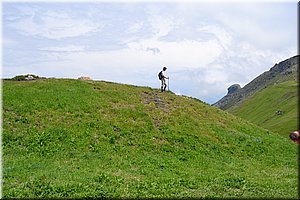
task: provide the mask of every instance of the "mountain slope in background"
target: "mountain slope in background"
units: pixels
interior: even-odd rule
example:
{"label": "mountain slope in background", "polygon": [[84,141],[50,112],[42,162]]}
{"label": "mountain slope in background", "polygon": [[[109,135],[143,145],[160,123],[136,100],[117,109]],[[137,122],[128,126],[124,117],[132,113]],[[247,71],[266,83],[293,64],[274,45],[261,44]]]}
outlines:
{"label": "mountain slope in background", "polygon": [[285,136],[289,135],[290,132],[297,130],[298,122],[298,85],[296,81],[291,80],[282,82],[275,85],[268,86],[268,87],[256,93],[250,97],[246,99],[241,103],[236,106],[229,108],[227,111],[242,118],[250,121],[258,125]]}
{"label": "mountain slope in background", "polygon": [[212,105],[224,110],[226,110],[236,105],[257,92],[271,85],[275,84],[289,80],[293,80],[297,81],[297,71],[299,60],[299,56],[295,56],[274,65],[269,71],[265,72],[257,77],[249,83],[242,88],[237,84],[233,85],[228,88],[228,94],[221,99],[217,102]]}
{"label": "mountain slope in background", "polygon": [[155,89],[95,81],[66,80],[62,79],[46,79],[34,81],[3,81],[3,194],[5,198],[12,197],[26,198],[39,197],[47,198],[54,197],[70,198],[83,197],[129,197],[134,198],[157,197],[218,197],[297,198],[297,147],[286,137],[280,136],[193,98],[178,96],[172,93],[161,93]]}
{"label": "mountain slope in background", "polygon": [[245,87],[241,88],[236,84],[228,88],[228,94],[216,103],[213,105],[259,125],[263,127],[286,136],[292,131],[297,130],[298,94],[297,87],[298,89],[297,79],[299,56],[295,56],[291,58],[274,65],[269,71],[265,72],[246,85]]}

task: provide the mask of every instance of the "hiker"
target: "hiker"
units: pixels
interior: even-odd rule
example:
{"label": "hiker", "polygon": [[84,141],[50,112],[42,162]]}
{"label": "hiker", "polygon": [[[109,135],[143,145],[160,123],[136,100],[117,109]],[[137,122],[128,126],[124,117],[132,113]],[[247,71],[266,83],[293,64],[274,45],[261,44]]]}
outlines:
{"label": "hiker", "polygon": [[167,69],[167,67],[163,67],[163,70],[159,72],[158,76],[160,81],[161,79],[161,92],[165,91],[167,86],[166,82],[167,81],[165,80],[170,78],[166,76],[165,72]]}

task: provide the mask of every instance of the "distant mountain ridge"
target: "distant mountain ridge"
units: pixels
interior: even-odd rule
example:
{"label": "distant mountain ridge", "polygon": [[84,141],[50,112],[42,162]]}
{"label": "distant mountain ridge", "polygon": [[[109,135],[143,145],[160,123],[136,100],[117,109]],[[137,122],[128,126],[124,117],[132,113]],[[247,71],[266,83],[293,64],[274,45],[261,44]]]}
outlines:
{"label": "distant mountain ridge", "polygon": [[297,81],[297,66],[299,62],[299,55],[297,55],[276,64],[268,71],[264,72],[242,88],[241,88],[239,84],[234,84],[228,88],[228,93],[221,99],[212,105],[221,109],[226,110],[238,104],[255,93],[265,88],[270,85],[279,83],[284,81],[293,79]]}

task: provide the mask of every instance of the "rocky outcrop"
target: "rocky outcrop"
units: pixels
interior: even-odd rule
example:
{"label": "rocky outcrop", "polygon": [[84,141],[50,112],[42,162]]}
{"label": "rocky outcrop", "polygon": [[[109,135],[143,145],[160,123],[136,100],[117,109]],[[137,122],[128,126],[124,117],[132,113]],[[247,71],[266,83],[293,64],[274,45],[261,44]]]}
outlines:
{"label": "rocky outcrop", "polygon": [[299,56],[297,55],[274,65],[269,71],[265,72],[257,77],[249,83],[242,88],[237,84],[233,85],[228,88],[228,93],[221,99],[217,102],[211,105],[218,107],[223,110],[226,110],[235,105],[241,102],[246,98],[263,89],[270,85],[287,80],[292,79],[297,79],[297,69],[299,61]]}
{"label": "rocky outcrop", "polygon": [[92,80],[90,77],[86,76],[82,76],[77,79],[79,80]]}
{"label": "rocky outcrop", "polygon": [[239,84],[235,84],[231,86],[226,90],[228,90],[228,94],[232,94],[238,92],[241,88]]}

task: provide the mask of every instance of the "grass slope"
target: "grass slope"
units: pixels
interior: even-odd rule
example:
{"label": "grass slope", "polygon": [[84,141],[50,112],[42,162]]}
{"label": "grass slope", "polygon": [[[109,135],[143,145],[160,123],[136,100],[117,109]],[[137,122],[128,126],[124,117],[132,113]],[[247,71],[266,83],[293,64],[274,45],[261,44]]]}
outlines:
{"label": "grass slope", "polygon": [[3,81],[3,193],[4,197],[131,197],[135,198],[152,197],[273,197],[297,198],[297,152],[296,145],[290,142],[287,137],[279,136],[246,121],[192,98],[177,96],[171,93],[161,93],[155,89],[103,82],[49,79],[29,82]]}
{"label": "grass slope", "polygon": [[[291,131],[297,130],[298,95],[297,88],[297,82],[293,80],[289,80],[278,84],[269,86],[254,95],[250,97],[240,104],[228,110],[231,113],[254,123],[265,128],[278,133],[284,136],[288,136]],[[284,111],[282,115],[277,115],[276,112],[280,110],[280,111]]]}

